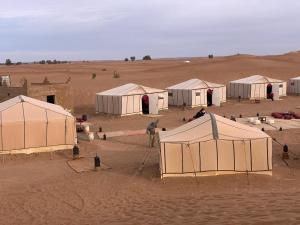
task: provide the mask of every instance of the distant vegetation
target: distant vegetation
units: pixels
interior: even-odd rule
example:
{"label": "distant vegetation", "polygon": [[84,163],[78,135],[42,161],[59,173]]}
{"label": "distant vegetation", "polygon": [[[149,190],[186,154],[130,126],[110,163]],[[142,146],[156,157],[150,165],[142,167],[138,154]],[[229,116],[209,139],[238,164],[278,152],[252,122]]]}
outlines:
{"label": "distant vegetation", "polygon": [[143,60],[151,60],[151,56],[149,55],[147,55],[143,57]]}
{"label": "distant vegetation", "polygon": [[65,64],[70,62],[66,61],[61,61],[57,60],[53,59],[55,60],[43,60],[36,62],[36,61],[32,63],[37,64]]}
{"label": "distant vegetation", "polygon": [[[33,64],[60,64],[71,63],[67,61],[66,61],[50,60],[43,60],[39,61],[34,61]],[[17,65],[28,64],[30,63],[26,63],[19,61],[15,63],[13,63],[10,59],[6,59],[4,65],[10,66],[11,65]]]}
{"label": "distant vegetation", "polygon": [[209,59],[213,59],[214,57],[214,55],[213,54],[209,54],[208,57]]}
{"label": "distant vegetation", "polygon": [[13,64],[11,60],[10,59],[6,59],[5,64],[5,65],[9,66]]}
{"label": "distant vegetation", "polygon": [[127,58],[124,59],[125,63],[126,62],[130,60]]}
{"label": "distant vegetation", "polygon": [[135,56],[131,56],[130,59],[131,61],[135,61],[136,59],[136,57]]}
{"label": "distant vegetation", "polygon": [[113,78],[120,78],[120,74],[116,71],[114,71],[113,76]]}

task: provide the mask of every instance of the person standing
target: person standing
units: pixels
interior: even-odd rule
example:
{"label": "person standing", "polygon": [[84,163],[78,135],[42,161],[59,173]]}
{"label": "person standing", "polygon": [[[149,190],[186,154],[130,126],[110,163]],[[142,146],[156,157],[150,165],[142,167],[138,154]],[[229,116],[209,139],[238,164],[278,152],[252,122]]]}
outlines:
{"label": "person standing", "polygon": [[146,131],[147,135],[148,133],[149,141],[149,147],[154,147],[154,145],[156,132],[155,128],[156,130],[159,120],[158,118],[156,121],[153,121],[147,126]]}

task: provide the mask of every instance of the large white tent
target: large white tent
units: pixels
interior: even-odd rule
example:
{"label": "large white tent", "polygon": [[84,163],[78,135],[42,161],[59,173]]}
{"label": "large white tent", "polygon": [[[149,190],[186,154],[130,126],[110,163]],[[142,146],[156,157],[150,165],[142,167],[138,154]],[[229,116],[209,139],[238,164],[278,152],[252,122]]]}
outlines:
{"label": "large white tent", "polygon": [[300,76],[298,77],[297,77],[289,79],[288,84],[288,93],[293,94],[300,94]]}
{"label": "large white tent", "polygon": [[[102,92],[96,94],[96,112],[103,113],[125,116],[125,115],[140,114],[145,113],[143,110],[148,107],[148,111],[146,113],[157,114],[159,110],[168,109],[168,95],[167,91],[143,86],[136,84],[131,83],[124,85]],[[146,102],[144,101],[146,97]]]}
{"label": "large white tent", "polygon": [[252,76],[233,81],[230,82],[227,95],[229,97],[237,98],[240,96],[241,98],[252,99],[258,99],[267,98],[269,93],[270,94],[275,94],[276,90],[277,90],[278,94],[277,92],[278,97],[282,96],[286,96],[286,93],[287,85],[285,81],[275,79],[264,76],[258,75],[254,75]]}
{"label": "large white tent", "polygon": [[191,79],[184,82],[166,88],[168,91],[169,105],[173,105],[180,106],[184,105],[192,107],[201,106],[207,106],[213,104],[218,105],[222,102],[226,102],[226,89],[225,85],[212,83],[198,79]]}
{"label": "large white tent", "polygon": [[70,113],[66,111],[60,106],[41,101],[35,99],[20,95],[4,102],[0,103],[0,123],[1,127],[0,132],[0,154],[26,153],[27,154],[31,153],[53,151],[67,149],[72,149],[76,142],[76,131],[75,118]]}
{"label": "large white tent", "polygon": [[258,173],[271,175],[272,167],[272,138],[257,128],[250,127],[210,113],[200,118],[186,124],[170,131],[162,131],[159,133],[160,145],[160,165],[161,177],[184,176],[199,176],[225,174],[240,173]]}

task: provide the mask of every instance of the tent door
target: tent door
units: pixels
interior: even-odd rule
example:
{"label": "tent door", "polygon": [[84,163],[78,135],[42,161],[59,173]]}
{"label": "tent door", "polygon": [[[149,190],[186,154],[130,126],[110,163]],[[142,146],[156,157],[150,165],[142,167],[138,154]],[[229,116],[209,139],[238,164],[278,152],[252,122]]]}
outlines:
{"label": "tent door", "polygon": [[144,95],[142,98],[142,113],[145,114],[149,114],[149,97],[148,95]]}
{"label": "tent door", "polygon": [[212,103],[213,99],[213,90],[212,89],[208,89],[207,92],[207,106],[212,106],[213,102]]}
{"label": "tent door", "polygon": [[212,98],[212,104],[216,106],[220,106],[221,102],[219,89],[215,89],[217,90],[213,91]]}
{"label": "tent door", "polygon": [[149,113],[152,114],[158,114],[158,100],[159,102],[158,94],[153,94],[149,95]]}

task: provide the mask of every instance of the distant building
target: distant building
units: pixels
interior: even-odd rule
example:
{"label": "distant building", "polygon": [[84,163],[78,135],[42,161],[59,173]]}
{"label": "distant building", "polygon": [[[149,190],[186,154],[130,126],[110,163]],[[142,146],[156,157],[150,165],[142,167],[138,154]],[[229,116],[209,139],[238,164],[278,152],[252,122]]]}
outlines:
{"label": "distant building", "polygon": [[71,92],[70,82],[70,78],[65,82],[50,82],[46,76],[43,81],[44,82],[38,83],[29,83],[26,78],[22,80],[22,85],[18,86],[12,86],[11,83],[10,76],[0,76],[0,102],[2,102],[17,96],[23,95],[40,100],[50,103],[61,105],[64,109],[73,110],[73,100]]}

